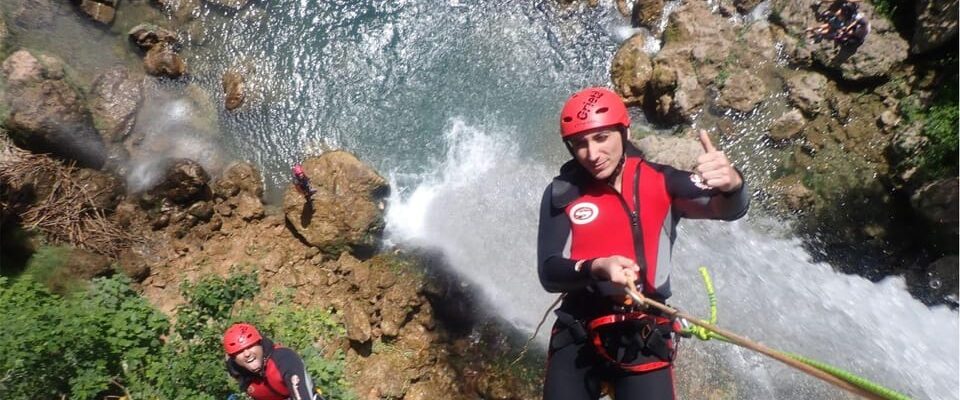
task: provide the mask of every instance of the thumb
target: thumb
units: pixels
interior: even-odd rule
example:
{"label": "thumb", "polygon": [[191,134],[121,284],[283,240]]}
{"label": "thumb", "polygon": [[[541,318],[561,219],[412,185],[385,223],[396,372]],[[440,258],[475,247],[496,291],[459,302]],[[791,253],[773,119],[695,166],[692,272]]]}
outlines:
{"label": "thumb", "polygon": [[717,150],[712,143],[710,138],[708,134],[705,130],[700,130],[699,134],[699,138],[703,148],[706,153],[716,152]]}

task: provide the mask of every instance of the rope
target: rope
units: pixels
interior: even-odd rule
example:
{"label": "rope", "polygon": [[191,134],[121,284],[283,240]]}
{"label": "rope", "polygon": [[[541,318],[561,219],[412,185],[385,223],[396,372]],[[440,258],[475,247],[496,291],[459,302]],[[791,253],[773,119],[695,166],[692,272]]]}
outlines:
{"label": "rope", "polygon": [[710,307],[710,322],[705,322],[688,316],[684,313],[643,297],[636,292],[633,286],[626,291],[640,303],[652,306],[695,325],[681,329],[681,333],[693,335],[702,340],[716,339],[760,352],[786,364],[857,395],[870,399],[893,400],[910,400],[910,398],[893,390],[839,368],[795,354],[772,349],[714,326],[717,319],[717,303],[713,285],[706,268],[702,267],[699,270],[706,286]]}
{"label": "rope", "polygon": [[511,367],[517,364],[521,360],[528,350],[531,343],[535,338],[552,310],[560,303],[565,296],[565,293],[558,296],[556,300],[548,307],[535,329],[532,335],[528,338],[523,347],[521,351],[518,355],[515,360],[512,361],[510,365]]}

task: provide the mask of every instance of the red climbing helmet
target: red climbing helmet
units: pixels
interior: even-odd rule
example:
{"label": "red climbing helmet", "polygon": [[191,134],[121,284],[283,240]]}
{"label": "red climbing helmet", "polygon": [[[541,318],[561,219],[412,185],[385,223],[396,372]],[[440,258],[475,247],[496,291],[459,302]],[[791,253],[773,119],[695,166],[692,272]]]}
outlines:
{"label": "red climbing helmet", "polygon": [[292,171],[294,175],[299,177],[300,176],[304,175],[304,172],[302,167],[301,164],[297,164],[293,166]]}
{"label": "red climbing helmet", "polygon": [[223,342],[224,348],[227,354],[232,356],[260,342],[262,337],[255,327],[246,323],[236,323],[228,328],[225,332],[223,338]]}
{"label": "red climbing helmet", "polygon": [[630,119],[625,105],[618,94],[609,89],[600,87],[589,87],[581,90],[573,94],[566,102],[561,112],[560,125],[562,138],[567,139],[572,136],[586,131],[599,128],[619,126],[626,128],[630,126]]}

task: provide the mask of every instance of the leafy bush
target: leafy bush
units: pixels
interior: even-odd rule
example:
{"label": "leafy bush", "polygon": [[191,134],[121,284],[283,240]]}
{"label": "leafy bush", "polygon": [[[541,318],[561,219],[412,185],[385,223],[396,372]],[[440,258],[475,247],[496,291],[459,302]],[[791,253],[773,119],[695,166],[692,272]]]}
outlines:
{"label": "leafy bush", "polygon": [[[177,322],[172,330],[166,316],[155,309],[131,288],[129,279],[123,276],[94,279],[88,290],[63,297],[52,293],[29,273],[14,281],[0,276],[0,354],[0,398],[50,398],[97,399],[109,395],[129,395],[134,398],[163,399],[224,399],[239,387],[225,372],[221,334],[232,321],[236,304],[257,294],[259,290],[256,273],[234,273],[225,278],[212,276],[182,285],[182,293],[187,302],[178,309]],[[344,353],[334,345],[346,332],[334,315],[323,310],[300,308],[284,299],[269,309],[249,307],[236,314],[262,329],[266,335],[301,354],[311,376],[329,398],[354,399],[344,380]]]}
{"label": "leafy bush", "polygon": [[926,141],[920,151],[910,157],[906,163],[917,167],[918,177],[923,181],[932,180],[954,176],[958,175],[958,155],[957,150],[960,145],[958,138],[958,120],[960,116],[958,112],[958,79],[956,74],[941,87],[931,104],[925,109],[921,107],[915,99],[907,99],[903,103],[901,110],[909,122],[921,121],[923,125],[923,135]]}
{"label": "leafy bush", "polygon": [[144,356],[159,350],[162,344],[158,338],[170,328],[166,318],[154,309],[129,286],[129,280],[123,276],[95,279],[88,291],[64,297],[52,294],[28,274],[13,282],[0,277],[0,323],[4,328],[0,333],[0,351],[4,356],[0,363],[0,398],[55,398],[65,395],[78,399],[93,399],[108,393],[119,393],[130,374],[143,367]]}

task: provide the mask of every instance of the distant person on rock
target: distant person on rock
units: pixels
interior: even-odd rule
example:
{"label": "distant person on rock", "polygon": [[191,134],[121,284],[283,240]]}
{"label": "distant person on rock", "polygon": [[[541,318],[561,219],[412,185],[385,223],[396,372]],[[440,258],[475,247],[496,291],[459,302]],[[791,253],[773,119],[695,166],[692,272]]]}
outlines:
{"label": "distant person on rock", "polygon": [[292,350],[279,345],[262,336],[254,326],[244,323],[238,323],[229,327],[225,332],[223,338],[223,345],[227,355],[226,366],[228,373],[238,381],[241,390],[255,400],[324,400],[319,394],[315,393],[313,384],[305,369],[304,363],[298,354]]}
{"label": "distant person on rock", "polygon": [[[859,0],[833,0],[824,12],[818,11],[816,18],[822,24],[806,29],[807,37],[817,42],[826,39],[832,40],[838,45],[844,45],[848,44],[861,45],[870,30],[869,22],[863,14],[859,12]],[[820,6],[819,2],[816,7]]]}
{"label": "distant person on rock", "polygon": [[698,158],[695,172],[682,171],[645,160],[639,150],[628,140],[630,117],[624,103],[616,93],[606,88],[585,88],[568,99],[560,114],[560,136],[572,157],[547,187],[541,201],[538,234],[538,271],[541,284],[548,292],[565,293],[550,339],[543,395],[544,400],[599,399],[603,384],[616,399],[673,400],[675,396],[673,363],[676,353],[675,335],[680,324],[654,309],[641,308],[626,299],[625,290],[632,282],[644,296],[663,303],[670,295],[671,252],[680,218],[734,220],[746,214],[750,197],[741,175],[723,153],[715,149],[705,131],[699,134],[705,153]]}
{"label": "distant person on rock", "polygon": [[295,164],[292,169],[293,175],[294,185],[299,192],[305,196],[308,201],[311,199],[312,195],[316,193],[316,189],[311,187],[309,179],[305,173],[303,169],[301,164]]}

